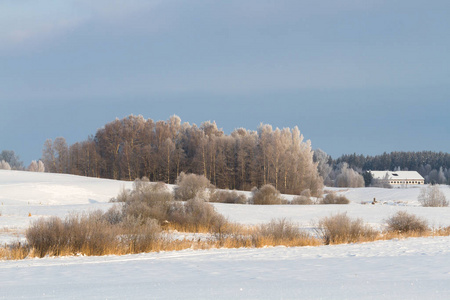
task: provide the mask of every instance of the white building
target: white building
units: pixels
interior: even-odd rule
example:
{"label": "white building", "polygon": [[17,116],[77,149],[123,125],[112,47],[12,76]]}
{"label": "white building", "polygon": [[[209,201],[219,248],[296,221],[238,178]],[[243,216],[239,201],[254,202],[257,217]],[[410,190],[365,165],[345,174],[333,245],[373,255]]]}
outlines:
{"label": "white building", "polygon": [[394,185],[424,184],[424,178],[416,171],[370,171],[374,179],[382,180],[386,180],[389,184]]}

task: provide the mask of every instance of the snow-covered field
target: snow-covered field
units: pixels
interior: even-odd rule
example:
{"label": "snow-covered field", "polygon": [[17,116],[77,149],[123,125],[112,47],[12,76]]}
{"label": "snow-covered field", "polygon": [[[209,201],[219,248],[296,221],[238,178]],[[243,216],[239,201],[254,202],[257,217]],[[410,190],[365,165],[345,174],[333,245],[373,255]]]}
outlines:
{"label": "snow-covered field", "polygon": [[[219,249],[196,251],[190,250],[120,256],[43,258],[18,261],[0,261],[0,298],[9,299],[26,298],[145,299],[380,299],[450,299],[450,237],[445,237],[383,241],[371,243],[329,246],[289,248],[281,247],[258,249]],[[117,195],[121,188],[131,188],[131,183],[118,181],[63,175],[0,170],[0,244],[23,238],[23,233],[31,221],[41,216],[55,215],[62,217],[70,212],[110,208],[109,200]],[[450,226],[450,208],[423,208],[418,205],[417,199],[420,189],[412,187],[405,189],[381,189],[375,188],[337,189],[351,200],[350,205],[280,206],[265,206],[214,204],[217,210],[233,221],[246,224],[255,224],[283,217],[299,223],[302,227],[311,228],[320,217],[343,211],[352,217],[359,217],[376,227],[382,227],[386,218],[399,210],[405,210],[426,218],[432,226]],[[441,189],[450,200],[450,188],[442,185]],[[369,202],[375,197],[379,203],[373,205],[360,203]]]}

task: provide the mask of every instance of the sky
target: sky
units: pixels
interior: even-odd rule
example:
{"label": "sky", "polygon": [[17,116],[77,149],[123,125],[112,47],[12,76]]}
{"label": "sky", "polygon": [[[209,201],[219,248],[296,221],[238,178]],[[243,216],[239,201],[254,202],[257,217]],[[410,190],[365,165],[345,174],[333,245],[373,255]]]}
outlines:
{"label": "sky", "polygon": [[280,128],[298,126],[305,138],[311,140],[313,149],[320,148],[335,158],[350,153],[373,155],[394,151],[450,151],[450,2],[446,0],[425,1],[407,0],[321,0],[230,0],[226,1],[170,0],[72,0],[60,1],[2,0],[0,7],[0,150],[13,150],[27,164],[41,157],[44,140],[64,136],[69,144],[84,140],[108,122],[133,114],[156,120],[166,120],[175,113],[185,122],[200,124],[205,121],[215,121],[227,134],[240,127],[255,130],[261,122]]}

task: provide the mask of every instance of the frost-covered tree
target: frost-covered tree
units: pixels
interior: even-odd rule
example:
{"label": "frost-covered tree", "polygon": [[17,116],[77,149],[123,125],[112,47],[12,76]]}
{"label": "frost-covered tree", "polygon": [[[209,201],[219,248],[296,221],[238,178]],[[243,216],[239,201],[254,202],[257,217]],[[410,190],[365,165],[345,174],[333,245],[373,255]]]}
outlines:
{"label": "frost-covered tree", "polygon": [[341,167],[340,172],[337,176],[336,179],[336,186],[339,187],[364,187],[364,177],[352,169],[348,167],[348,163],[343,163]]}
{"label": "frost-covered tree", "polygon": [[28,167],[27,170],[31,172],[45,172],[45,168],[44,164],[40,159],[37,163],[35,160],[33,160]]}
{"label": "frost-covered tree", "polygon": [[421,189],[420,193],[418,197],[418,201],[423,205],[421,206],[432,207],[439,207],[448,206],[449,204],[444,194],[440,189],[439,185],[432,185]]}
{"label": "frost-covered tree", "polygon": [[314,151],[314,155],[313,157],[314,161],[318,163],[318,171],[320,175],[323,179],[326,184],[329,175],[332,170],[332,166],[328,163],[331,161],[331,157],[321,149],[317,149]]}
{"label": "frost-covered tree", "polygon": [[0,163],[0,169],[5,170],[11,170],[11,168],[9,164],[9,163],[4,160],[1,160]]}
{"label": "frost-covered tree", "polygon": [[38,163],[37,173],[38,172],[45,172],[45,163],[44,165],[43,161],[39,160]]}
{"label": "frost-covered tree", "polygon": [[69,173],[69,148],[66,141],[64,137],[57,137],[54,141],[47,139],[44,145],[43,150],[43,156],[42,156],[44,163],[47,168],[48,172],[55,173]]}
{"label": "frost-covered tree", "polygon": [[53,142],[51,139],[47,139],[44,144],[42,154],[42,158],[44,163],[47,167],[47,171],[51,173],[56,173],[57,168],[56,167],[56,163],[55,152],[53,148]]}
{"label": "frost-covered tree", "polygon": [[30,164],[27,169],[27,171],[33,172],[37,172],[38,166],[37,162],[34,159]]}
{"label": "frost-covered tree", "polygon": [[22,170],[23,168],[23,162],[21,161],[20,160],[19,156],[16,155],[14,151],[10,150],[3,150],[0,154],[0,160],[7,162],[11,169],[16,170]]}

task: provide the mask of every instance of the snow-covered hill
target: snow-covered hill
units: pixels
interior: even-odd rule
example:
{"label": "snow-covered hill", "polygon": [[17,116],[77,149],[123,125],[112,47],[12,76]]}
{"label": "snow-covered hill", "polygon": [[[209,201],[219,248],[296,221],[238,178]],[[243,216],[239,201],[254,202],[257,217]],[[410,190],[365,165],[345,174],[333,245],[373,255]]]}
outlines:
{"label": "snow-covered hill", "polygon": [[[0,299],[23,298],[49,298],[181,299],[300,299],[375,299],[447,299],[450,292],[450,237],[383,241],[364,244],[292,248],[281,247],[258,249],[223,249],[199,251],[190,250],[122,256],[50,258],[0,262]],[[68,175],[0,170],[0,242],[4,243],[23,237],[23,233],[31,221],[41,216],[55,215],[62,217],[72,211],[82,211],[94,209],[108,209],[112,204],[107,202],[117,195],[121,188],[131,188],[131,182],[125,182]],[[400,210],[406,210],[425,218],[434,226],[450,226],[450,208],[426,208],[418,206],[417,198],[420,188],[394,189],[361,188],[357,189],[335,189],[347,196],[352,202],[348,205],[325,205],[303,206],[290,205],[266,206],[214,204],[217,210],[234,221],[247,224],[255,224],[285,217],[299,223],[301,227],[310,228],[320,217],[339,212],[347,212],[349,216],[362,218],[373,226],[382,227],[385,218]],[[450,190],[448,186],[440,187],[450,200]],[[375,205],[365,204],[374,198],[379,202]]]}

